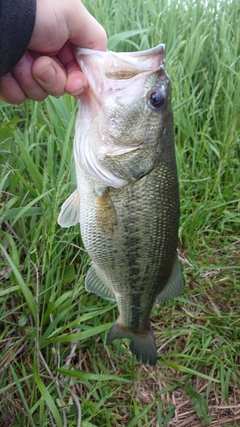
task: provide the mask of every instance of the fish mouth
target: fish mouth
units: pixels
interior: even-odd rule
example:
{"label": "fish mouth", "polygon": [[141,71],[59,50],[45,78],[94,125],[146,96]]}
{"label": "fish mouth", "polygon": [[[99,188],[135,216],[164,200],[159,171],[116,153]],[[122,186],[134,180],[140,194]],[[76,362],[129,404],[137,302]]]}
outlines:
{"label": "fish mouth", "polygon": [[136,78],[139,74],[148,76],[164,67],[164,60],[165,44],[158,44],[160,45],[147,50],[131,52],[123,52],[101,51],[74,46],[74,51],[77,62],[78,62],[83,73],[87,79],[90,87],[95,99],[99,100],[102,94],[107,92],[111,87],[115,92],[123,88],[124,81]]}

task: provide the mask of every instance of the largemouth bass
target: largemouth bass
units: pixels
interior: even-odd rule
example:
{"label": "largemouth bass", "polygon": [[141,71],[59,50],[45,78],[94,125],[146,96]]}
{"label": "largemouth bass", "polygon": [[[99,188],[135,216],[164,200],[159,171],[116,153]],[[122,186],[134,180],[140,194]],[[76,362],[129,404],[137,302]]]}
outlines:
{"label": "largemouth bass", "polygon": [[116,338],[130,338],[130,351],[140,361],[145,364],[155,365],[157,361],[157,351],[154,337],[150,322],[150,314],[155,301],[161,303],[182,294],[184,283],[177,253],[179,217],[179,195],[174,143],[172,110],[169,78],[163,66],[164,44],[143,52],[125,53],[103,52],[79,48],[76,49],[76,57],[89,83],[89,87],[81,96],[74,143],[74,154],[77,183],[77,189],[63,204],[58,221],[63,228],[79,223],[84,244],[92,260],[85,282],[86,290],[95,293],[104,298],[117,301],[120,316],[109,332],[107,343],[111,343]]}

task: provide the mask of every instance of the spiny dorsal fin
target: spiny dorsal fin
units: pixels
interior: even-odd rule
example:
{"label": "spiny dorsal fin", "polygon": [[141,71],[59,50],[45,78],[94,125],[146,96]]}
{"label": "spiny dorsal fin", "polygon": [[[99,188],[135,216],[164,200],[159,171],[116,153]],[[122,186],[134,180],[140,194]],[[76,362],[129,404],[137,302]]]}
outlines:
{"label": "spiny dorsal fin", "polygon": [[64,228],[68,228],[68,227],[76,225],[79,221],[79,217],[80,203],[78,190],[76,189],[68,198],[63,204],[61,208],[61,210],[57,220],[59,225]]}
{"label": "spiny dorsal fin", "polygon": [[161,292],[157,297],[155,302],[158,303],[162,303],[166,301],[177,297],[181,295],[183,291],[184,287],[184,280],[182,274],[180,263],[177,254],[176,257],[172,272],[172,273],[167,284]]}
{"label": "spiny dorsal fin", "polygon": [[115,301],[115,299],[114,295],[97,271],[95,265],[92,261],[90,269],[88,270],[87,275],[85,281],[85,287],[87,292],[95,293],[96,294],[105,299]]}

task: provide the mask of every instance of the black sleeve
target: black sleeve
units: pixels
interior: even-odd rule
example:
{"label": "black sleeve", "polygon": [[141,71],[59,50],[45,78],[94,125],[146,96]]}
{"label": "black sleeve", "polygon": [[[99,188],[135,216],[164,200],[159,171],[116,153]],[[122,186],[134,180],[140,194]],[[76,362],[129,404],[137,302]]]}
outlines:
{"label": "black sleeve", "polygon": [[23,55],[28,45],[34,28],[36,11],[36,0],[0,0],[0,76],[2,76],[13,68]]}

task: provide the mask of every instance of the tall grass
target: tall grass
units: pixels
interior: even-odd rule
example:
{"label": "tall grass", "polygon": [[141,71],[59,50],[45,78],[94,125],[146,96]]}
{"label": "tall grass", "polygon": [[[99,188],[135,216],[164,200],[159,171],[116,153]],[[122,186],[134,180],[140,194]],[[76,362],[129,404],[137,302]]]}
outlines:
{"label": "tall grass", "polygon": [[66,95],[60,99],[48,98],[42,105],[29,101],[17,108],[0,102],[0,198],[1,249],[0,256],[0,422],[5,426],[126,426],[194,426],[216,424],[234,426],[239,424],[240,343],[240,236],[240,127],[239,118],[240,96],[240,9],[237,1],[199,0],[191,1],[169,0],[127,1],[85,0],[85,4],[93,15],[102,23],[108,33],[110,49],[125,51],[148,49],[162,42],[166,44],[165,65],[171,80],[175,125],[175,137],[181,196],[181,222],[179,240],[179,254],[182,260],[186,283],[185,293],[182,297],[154,309],[152,317],[159,351],[158,367],[151,369],[145,368],[135,362],[129,354],[127,342],[117,343],[112,348],[105,345],[106,333],[118,314],[114,305],[85,292],[84,281],[89,261],[82,244],[78,226],[66,231],[59,228],[56,221],[61,204],[75,187],[72,148],[77,102]]}

